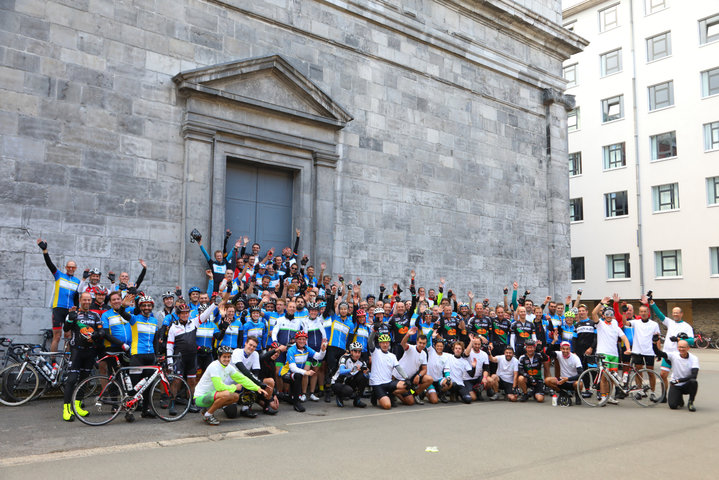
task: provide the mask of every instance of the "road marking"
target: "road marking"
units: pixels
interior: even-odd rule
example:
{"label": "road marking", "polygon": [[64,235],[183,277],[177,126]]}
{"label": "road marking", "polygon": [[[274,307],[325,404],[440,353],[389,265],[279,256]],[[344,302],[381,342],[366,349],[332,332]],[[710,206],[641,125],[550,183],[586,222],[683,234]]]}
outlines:
{"label": "road marking", "polygon": [[220,441],[228,439],[253,438],[282,434],[288,432],[271,426],[213,434],[204,436],[188,437],[167,440],[119,445],[86,449],[80,449],[0,459],[0,467],[6,467],[63,460],[131,451],[153,449],[177,446],[208,441]]}
{"label": "road marking", "polygon": [[[427,407],[425,408],[416,408],[409,410],[394,410],[377,413],[343,417],[317,420],[312,420],[300,422],[287,423],[286,426],[303,425],[309,424],[331,422],[358,419],[363,419],[369,417],[392,415],[396,415],[416,413],[422,413]],[[431,409],[433,411],[441,409],[453,409],[466,407],[462,403],[461,405],[441,406],[432,406]]]}

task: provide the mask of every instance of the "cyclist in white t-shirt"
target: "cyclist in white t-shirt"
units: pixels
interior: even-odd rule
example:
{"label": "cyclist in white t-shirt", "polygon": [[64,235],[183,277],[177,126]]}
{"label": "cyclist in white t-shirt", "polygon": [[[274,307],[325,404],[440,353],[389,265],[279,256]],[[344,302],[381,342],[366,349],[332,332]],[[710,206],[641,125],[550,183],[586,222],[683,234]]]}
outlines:
{"label": "cyclist in white t-shirt", "polygon": [[[392,395],[399,395],[404,404],[410,405],[414,403],[414,399],[409,390],[410,380],[400,365],[395,355],[390,352],[391,337],[387,334],[377,335],[377,331],[373,330],[368,339],[368,349],[371,355],[371,367],[369,384],[373,391],[371,400],[372,404],[386,410],[392,408]],[[393,373],[395,369],[403,380],[397,381],[393,380]],[[379,346],[375,347],[375,339]]]}
{"label": "cyclist in white t-shirt", "polygon": [[410,328],[401,341],[401,345],[404,350],[404,353],[398,363],[406,373],[414,386],[415,394],[414,403],[421,405],[425,403],[422,400],[423,395],[428,387],[431,386],[434,380],[433,377],[427,374],[427,367],[428,359],[426,347],[428,338],[423,333],[417,337],[416,344],[412,345],[408,343],[409,338],[419,332],[417,327]]}
{"label": "cyclist in white t-shirt", "polygon": [[684,404],[683,396],[688,394],[689,396],[687,405],[690,412],[696,412],[694,402],[698,388],[697,376],[699,371],[699,362],[697,357],[693,354],[689,352],[690,345],[686,340],[680,339],[676,342],[677,346],[678,352],[665,352],[660,349],[659,335],[656,335],[653,350],[657,356],[661,358],[671,366],[671,376],[669,390],[667,394],[669,409],[675,409],[682,408]]}
{"label": "cyclist in white t-shirt", "polygon": [[[491,355],[492,349],[492,345],[490,345],[490,350],[489,358],[490,362],[497,364],[497,372],[490,377],[497,386],[496,391],[503,391],[508,401],[516,402],[518,398],[517,394],[518,380],[518,368],[519,364],[517,359],[514,355],[514,351],[511,345],[506,345],[504,351],[504,355],[496,357]],[[498,393],[495,393],[494,400],[498,398]]]}
{"label": "cyclist in white t-shirt", "polygon": [[[576,388],[577,381],[583,370],[581,362],[577,354],[571,352],[571,344],[567,341],[563,341],[560,345],[560,350],[548,349],[548,356],[555,359],[555,376],[545,378],[545,384],[549,387],[558,392],[561,390],[569,394],[574,391],[576,405],[581,404],[581,399]],[[571,397],[569,397],[569,404],[571,404]]]}
{"label": "cyclist in white t-shirt", "polygon": [[446,393],[449,389],[451,385],[451,381],[449,369],[447,365],[448,355],[444,353],[445,340],[436,331],[433,333],[432,346],[427,348],[428,355],[427,372],[434,380],[433,384],[428,387],[427,392],[427,398],[431,404],[435,404],[439,402],[448,403],[448,399]]}
{"label": "cyclist in white t-shirt", "polygon": [[[631,356],[630,343],[626,336],[614,318],[614,311],[609,305],[610,297],[604,297],[601,303],[598,303],[593,310],[591,317],[596,326],[597,332],[597,346],[596,350],[597,354],[603,354],[606,361],[608,370],[613,374],[617,373],[619,365],[619,360],[617,344],[618,340],[621,339],[626,348],[625,354]],[[618,403],[609,392],[610,384],[602,375],[600,386],[600,391],[603,396],[609,395],[608,403],[616,405]],[[602,309],[602,317],[600,321],[599,317],[599,313]]]}

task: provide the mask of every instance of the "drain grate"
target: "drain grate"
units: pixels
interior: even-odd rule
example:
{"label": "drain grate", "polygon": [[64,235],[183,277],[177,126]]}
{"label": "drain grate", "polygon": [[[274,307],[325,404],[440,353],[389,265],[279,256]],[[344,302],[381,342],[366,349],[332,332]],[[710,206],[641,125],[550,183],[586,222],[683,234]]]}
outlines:
{"label": "drain grate", "polygon": [[273,434],[273,432],[266,430],[254,430],[256,431],[251,431],[245,432],[245,436],[250,437],[256,437],[269,435]]}

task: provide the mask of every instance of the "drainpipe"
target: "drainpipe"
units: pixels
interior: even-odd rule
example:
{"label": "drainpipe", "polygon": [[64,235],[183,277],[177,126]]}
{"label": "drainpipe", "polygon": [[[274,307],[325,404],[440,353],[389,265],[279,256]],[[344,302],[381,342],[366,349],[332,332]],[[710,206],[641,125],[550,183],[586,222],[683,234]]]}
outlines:
{"label": "drainpipe", "polygon": [[639,134],[637,97],[638,98],[636,71],[635,37],[633,8],[634,4],[634,0],[629,0],[630,16],[631,50],[630,50],[632,65],[632,99],[633,121],[633,130],[635,161],[635,176],[637,223],[636,238],[638,253],[640,292],[637,298],[640,298],[645,289],[643,243],[642,201],[639,148]]}

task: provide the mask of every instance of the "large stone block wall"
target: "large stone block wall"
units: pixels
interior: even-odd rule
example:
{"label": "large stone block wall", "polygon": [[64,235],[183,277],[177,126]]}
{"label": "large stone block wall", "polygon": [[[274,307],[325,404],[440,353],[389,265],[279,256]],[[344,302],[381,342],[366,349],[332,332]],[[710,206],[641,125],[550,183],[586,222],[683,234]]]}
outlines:
{"label": "large stone block wall", "polygon": [[[186,180],[196,192],[187,194],[212,198],[186,164],[195,160],[180,133],[185,108],[171,78],[181,71],[252,57],[280,54],[355,117],[341,132],[333,210],[323,201],[317,214],[333,216],[335,227],[329,259],[335,273],[365,277],[367,287],[405,278],[414,266],[421,284],[434,284],[443,275],[455,290],[499,299],[502,287],[515,279],[541,294],[564,295],[569,291],[568,219],[556,213],[567,208],[565,109],[543,104],[543,88],[562,90],[561,61],[583,45],[580,38],[560,30],[560,1],[322,1],[158,0],[154,2],[98,0],[1,0],[0,5],[0,326],[0,334],[30,334],[49,324],[50,278],[34,239],[44,237],[57,266],[72,258],[82,268],[97,266],[104,272],[128,270],[134,279],[140,269],[138,257],[149,263],[146,285],[154,297],[180,282],[182,268],[189,272],[184,287],[202,281],[204,261],[195,245],[187,245],[182,266],[181,239],[194,225],[182,225]],[[211,219],[198,227],[210,230]],[[295,218],[298,227],[307,219]]]}

